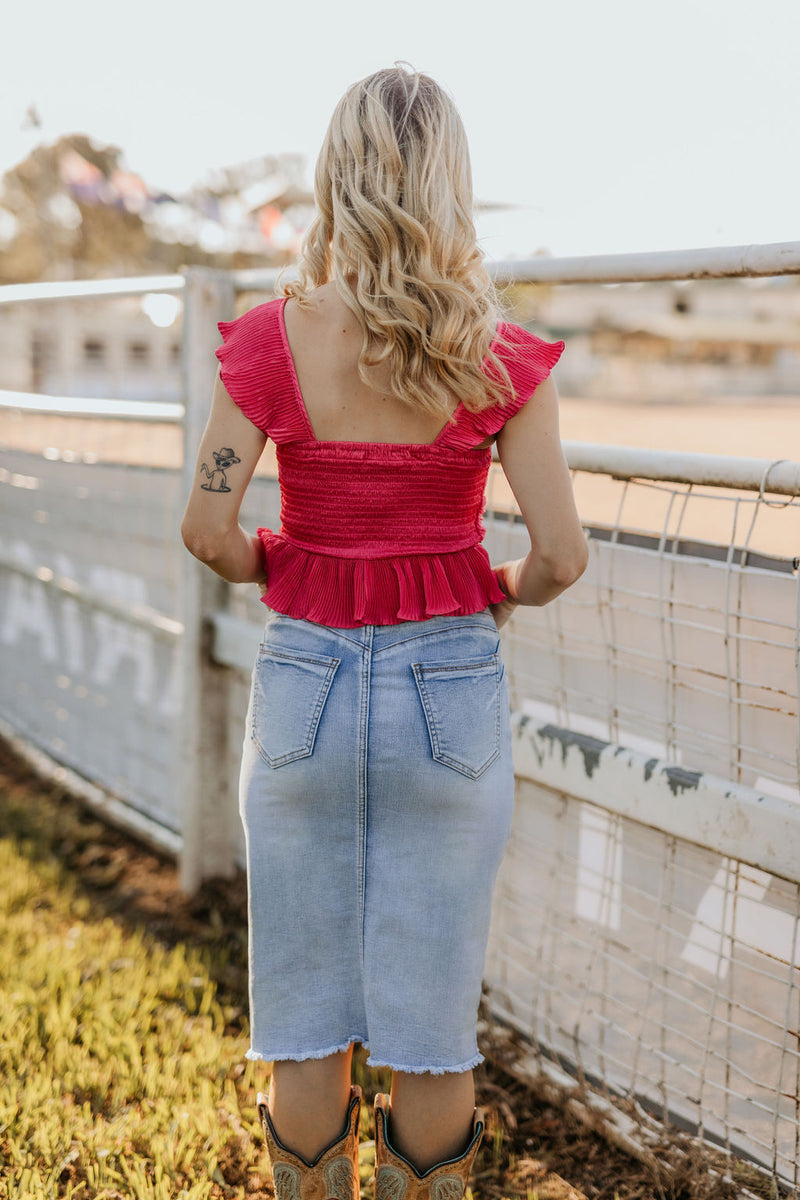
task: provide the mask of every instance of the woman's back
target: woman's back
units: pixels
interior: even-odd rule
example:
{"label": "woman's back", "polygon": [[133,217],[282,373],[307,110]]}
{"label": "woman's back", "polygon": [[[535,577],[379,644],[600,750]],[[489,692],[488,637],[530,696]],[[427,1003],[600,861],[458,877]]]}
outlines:
{"label": "woman's back", "polygon": [[[317,440],[393,444],[433,444],[444,425],[439,417],[413,407],[389,393],[388,368],[383,371],[386,387],[383,392],[367,387],[358,374],[358,361],[362,339],[361,328],[355,316],[339,295],[333,282],[311,292],[309,307],[302,308],[293,300],[288,301],[284,310],[285,328],[304,405]],[[451,412],[457,408],[458,400],[453,397]],[[489,445],[493,439],[489,438],[478,444]]]}

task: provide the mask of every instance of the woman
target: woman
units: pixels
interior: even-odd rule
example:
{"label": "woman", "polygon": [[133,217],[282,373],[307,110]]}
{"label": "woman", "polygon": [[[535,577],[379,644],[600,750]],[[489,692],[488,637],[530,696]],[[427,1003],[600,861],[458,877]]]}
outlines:
{"label": "woman", "polygon": [[[273,1063],[270,1094],[258,1098],[278,1198],[358,1197],[357,1145],[360,1091],[349,1083],[353,1043],[370,1045],[368,1064],[392,1067],[391,1096],[376,1097],[376,1195],[454,1200],[462,1194],[484,1129],[471,1071],[481,1060],[475,1034],[493,885],[510,827],[514,786],[508,693],[497,632],[518,604],[545,605],[582,574],[588,555],[558,434],[557,391],[549,372],[564,349],[503,320],[476,241],[468,150],[461,120],[450,98],[430,77],[397,66],[353,84],[334,112],[315,171],[317,214],[305,241],[297,282],[234,321],[220,322],[219,372],[182,531],[187,548],[229,582],[258,582],[269,614],[254,669],[241,772],[240,807],[246,835],[249,892],[251,1057]],[[482,543],[484,489],[494,442],[531,537],[530,553],[492,568]],[[281,492],[281,529],[249,535],[238,526],[239,505],[268,437],[276,442]],[[225,488],[208,475],[224,459]]]}

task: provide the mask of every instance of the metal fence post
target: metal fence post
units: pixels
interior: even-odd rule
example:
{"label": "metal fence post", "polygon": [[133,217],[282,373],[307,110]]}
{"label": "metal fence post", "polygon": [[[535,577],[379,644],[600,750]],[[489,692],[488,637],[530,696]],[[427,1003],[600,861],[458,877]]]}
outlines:
{"label": "metal fence post", "polygon": [[[180,880],[183,891],[193,893],[205,878],[234,873],[234,830],[238,817],[235,781],[228,770],[227,735],[228,674],[226,668],[211,661],[211,614],[226,609],[229,585],[186,551],[182,576],[182,610],[184,629],[182,648],[182,692],[180,766],[182,852],[180,858]],[[184,320],[183,390],[185,407],[184,428],[183,496],[185,502],[193,485],[196,456],[208,416],[217,366],[214,350],[220,341],[215,322],[233,317],[235,287],[229,274],[205,267],[188,267],[182,272],[186,277]]]}

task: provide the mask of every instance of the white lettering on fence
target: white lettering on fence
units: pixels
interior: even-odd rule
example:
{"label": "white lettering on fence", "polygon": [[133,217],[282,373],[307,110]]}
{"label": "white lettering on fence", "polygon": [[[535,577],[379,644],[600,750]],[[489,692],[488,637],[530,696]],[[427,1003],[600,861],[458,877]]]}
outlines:
{"label": "white lettering on fence", "polygon": [[[38,643],[41,655],[47,662],[55,662],[58,658],[58,647],[56,627],[43,583],[14,572],[9,581],[8,598],[0,632],[4,644],[12,645],[24,634],[32,635]],[[21,565],[33,569],[36,565],[32,551],[25,543],[17,542],[13,548],[13,556]]]}
{"label": "white lettering on fence", "polygon": [[[160,715],[171,716],[179,710],[180,671],[178,645],[171,647],[168,655],[157,656],[157,641],[150,630],[109,613],[93,610],[80,600],[60,592],[52,593],[45,583],[13,571],[7,572],[6,602],[0,621],[0,638],[5,645],[12,646],[24,639],[34,638],[43,661],[57,665],[60,673],[88,677],[98,688],[110,686],[123,662],[132,662],[134,670],[133,699],[143,707],[156,703]],[[139,575],[121,568],[93,565],[88,572],[89,591],[129,607],[149,605],[147,581]],[[15,541],[6,552],[11,560],[32,571],[40,565],[30,547],[24,541]],[[75,565],[67,555],[58,552],[53,558],[53,570],[57,577],[77,581]],[[167,678],[159,680],[158,676],[165,672]]]}
{"label": "white lettering on fence", "polygon": [[[793,914],[766,902],[773,876],[762,870],[724,858],[698,903],[686,942],[681,952],[683,961],[722,979],[726,977],[736,947],[769,956],[787,965],[800,966],[800,927]],[[580,809],[574,910],[576,916],[613,930],[620,930],[622,923],[623,873],[623,818],[590,805],[582,805]]]}
{"label": "white lettering on fence", "polygon": [[[102,612],[94,612],[92,620],[93,630],[97,645],[97,653],[92,667],[91,678],[97,685],[106,686],[111,682],[122,661],[126,659],[132,661],[135,669],[135,698],[142,706],[149,702],[155,691],[155,669],[153,639],[148,630],[133,625],[121,618]],[[98,565],[91,568],[89,574],[91,589],[109,598],[128,605],[145,606],[148,601],[148,589],[144,579],[123,569]]]}
{"label": "white lettering on fence", "polygon": [[[64,665],[66,671],[78,674],[85,671],[86,658],[84,632],[82,627],[80,606],[77,600],[68,596],[62,596],[59,604],[64,645]],[[61,552],[53,556],[56,573],[63,578],[76,579],[75,569],[71,560]]]}

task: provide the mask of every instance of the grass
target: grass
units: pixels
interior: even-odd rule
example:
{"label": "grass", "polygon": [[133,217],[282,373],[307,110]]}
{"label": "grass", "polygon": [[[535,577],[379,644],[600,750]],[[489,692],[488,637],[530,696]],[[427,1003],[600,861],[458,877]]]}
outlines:
{"label": "grass", "polygon": [[[254,1099],[267,1080],[267,1066],[243,1059],[249,1044],[246,1005],[246,916],[244,879],[210,882],[193,898],[180,895],[175,865],[109,827],[53,785],[41,782],[0,743],[0,1179],[8,1199],[159,1200],[272,1196]],[[737,1194],[725,1184],[711,1184],[700,1168],[671,1183],[613,1149],[562,1111],[545,1104],[489,1061],[475,1072],[478,1101],[486,1111],[487,1131],[472,1177],[474,1200],[575,1200],[581,1195],[559,1175],[596,1200],[729,1198]],[[362,1183],[369,1198],[372,1172],[372,1097],[390,1088],[390,1072],[364,1067],[365,1051],[355,1049],[354,1080],[362,1085]]]}
{"label": "grass", "polygon": [[166,948],[142,928],[124,929],[111,916],[99,916],[74,879],[56,860],[31,861],[22,847],[7,838],[0,841],[0,960],[2,964],[2,1003],[0,1009],[0,1141],[9,1197],[95,1196],[184,1197],[188,1200],[223,1194],[259,1195],[255,1146],[260,1142],[252,1097],[254,1064],[242,1062],[246,1041],[239,1007],[219,1001],[209,950],[180,944]]}

